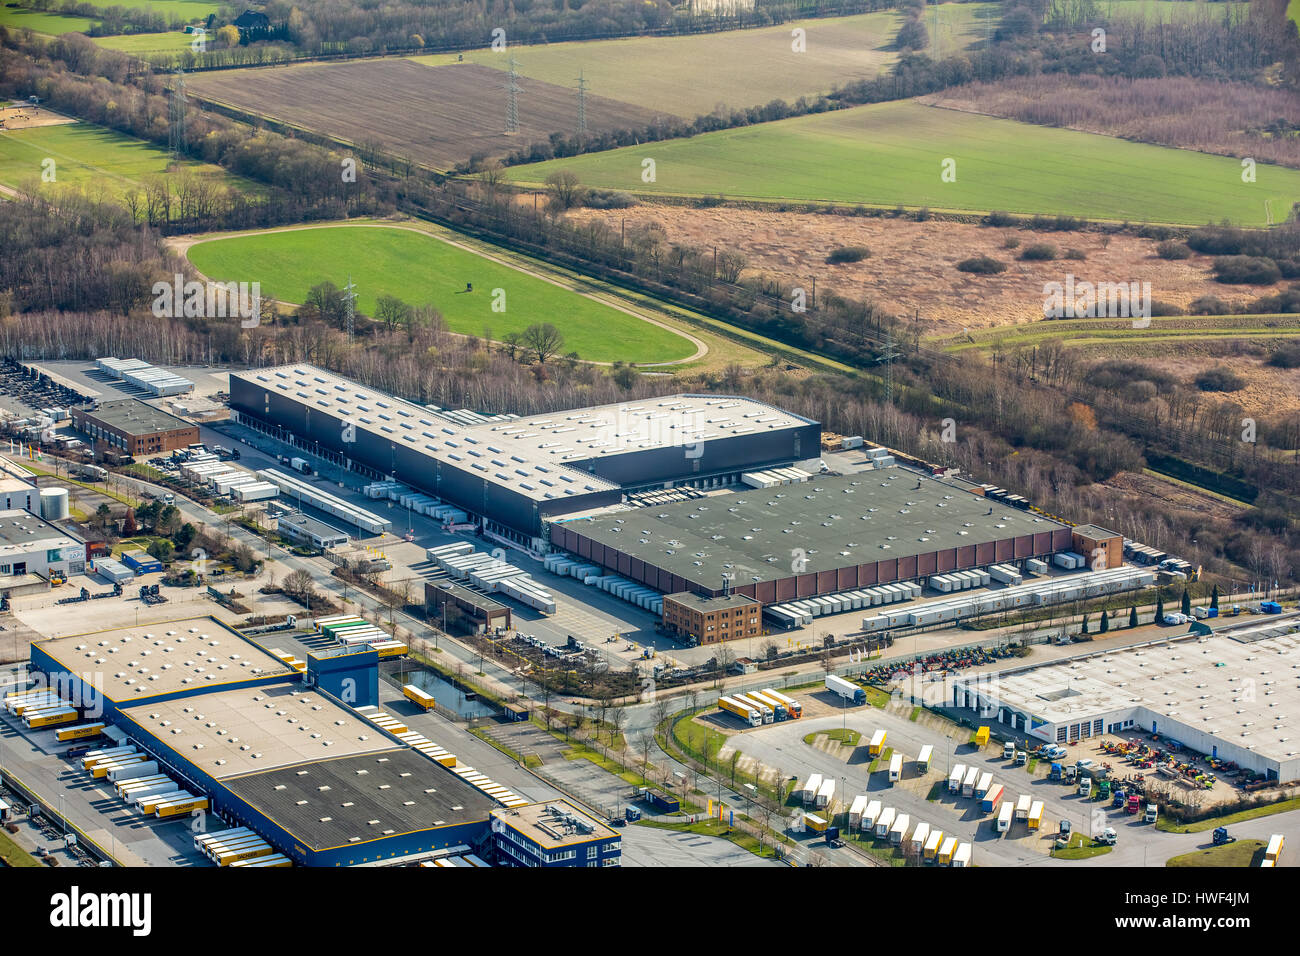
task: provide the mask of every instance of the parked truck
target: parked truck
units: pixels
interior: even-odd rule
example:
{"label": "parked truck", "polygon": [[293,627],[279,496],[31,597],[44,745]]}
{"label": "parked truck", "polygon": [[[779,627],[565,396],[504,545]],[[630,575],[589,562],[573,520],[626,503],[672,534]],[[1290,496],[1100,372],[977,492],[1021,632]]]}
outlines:
{"label": "parked truck", "polygon": [[741,703],[747,704],[758,711],[762,716],[762,723],[767,724],[771,724],[776,720],[774,708],[757,696],[753,694],[747,694],[739,693],[732,696]]}
{"label": "parked truck", "polygon": [[825,689],[856,705],[862,705],[866,703],[866,694],[865,690],[844,679],[829,673],[825,678]]}
{"label": "parked truck", "polygon": [[781,701],[774,697],[766,691],[749,692],[745,696],[760,702],[771,708],[775,715],[775,720],[779,722],[788,719],[789,715],[789,710]]}
{"label": "parked truck", "polygon": [[290,461],[291,468],[304,474],[311,474],[312,470],[307,460],[300,457],[293,457]]}
{"label": "parked truck", "polygon": [[888,778],[891,783],[900,781],[903,767],[903,755],[899,753],[894,753],[891,757],[888,770]]}
{"label": "parked truck", "polygon": [[814,804],[822,783],[823,778],[821,774],[815,773],[810,776],[803,786],[800,792],[801,802],[805,805],[810,805]]}
{"label": "parked truck", "polygon": [[752,705],[732,697],[725,696],[720,698],[718,704],[720,709],[736,716],[752,727],[762,726],[764,716]]}
{"label": "parked truck", "polygon": [[765,688],[762,692],[767,698],[781,703],[785,708],[788,714],[791,719],[796,719],[802,716],[802,705],[796,700],[771,688]]}

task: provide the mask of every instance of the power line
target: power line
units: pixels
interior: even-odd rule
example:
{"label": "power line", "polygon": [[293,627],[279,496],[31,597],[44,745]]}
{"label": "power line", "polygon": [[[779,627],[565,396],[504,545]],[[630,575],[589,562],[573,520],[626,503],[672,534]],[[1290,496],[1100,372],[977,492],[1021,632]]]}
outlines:
{"label": "power line", "polygon": [[509,60],[508,102],[507,107],[506,134],[514,134],[519,132],[518,109],[518,94],[520,90],[518,82],[517,62],[512,53]]}
{"label": "power line", "polygon": [[577,79],[578,85],[578,127],[577,131],[580,136],[585,136],[587,132],[586,111],[586,105],[585,101],[587,88],[583,72],[581,69]]}
{"label": "power line", "polygon": [[176,69],[176,81],[172,87],[169,103],[169,153],[174,158],[187,154],[186,115],[186,101],[183,69]]}

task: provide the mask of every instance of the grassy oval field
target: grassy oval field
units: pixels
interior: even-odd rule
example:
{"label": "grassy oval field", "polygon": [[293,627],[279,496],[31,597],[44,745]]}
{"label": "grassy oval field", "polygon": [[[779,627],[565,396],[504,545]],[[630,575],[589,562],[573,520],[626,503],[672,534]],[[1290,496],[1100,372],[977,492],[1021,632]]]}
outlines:
{"label": "grassy oval field", "polygon": [[1300,196],[1300,170],[1258,164],[1256,183],[1243,183],[1240,161],[1230,158],[898,101],[825,113],[511,168],[509,178],[521,184],[541,184],[555,171],[570,170],[586,185],[634,192],[692,196],[723,194],[728,198],[932,207],[938,210],[991,211],[1199,225],[1226,219],[1248,227],[1265,225],[1267,200],[1279,220]]}
{"label": "grassy oval field", "polygon": [[[386,227],[349,226],[295,229],[200,241],[188,249],[189,261],[212,281],[260,281],[263,294],[290,303],[304,303],[312,287],[327,280],[342,288],[350,277],[356,286],[358,311],[373,316],[378,297],[389,293],[412,305],[432,304],[443,313],[449,331],[500,340],[535,323],[550,322],[565,335],[564,352],[576,351],[582,359],[603,362],[665,363],[689,358],[697,349],[691,341],[673,331],[581,295],[572,290],[415,230]],[[502,300],[495,290],[504,290],[504,311],[493,311],[493,304]]]}

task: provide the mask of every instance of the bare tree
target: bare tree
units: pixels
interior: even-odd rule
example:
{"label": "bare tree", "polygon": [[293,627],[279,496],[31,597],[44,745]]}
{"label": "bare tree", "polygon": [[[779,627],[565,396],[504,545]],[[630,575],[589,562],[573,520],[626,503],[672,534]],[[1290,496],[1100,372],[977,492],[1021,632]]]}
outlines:
{"label": "bare tree", "polygon": [[580,206],[585,193],[585,188],[581,186],[576,175],[572,171],[562,170],[548,176],[545,181],[554,208],[561,211]]}
{"label": "bare tree", "polygon": [[617,737],[621,732],[627,718],[626,705],[622,704],[617,704],[610,707],[609,713],[610,729],[610,741],[611,747],[615,742]]}
{"label": "bare tree", "polygon": [[525,350],[535,356],[538,363],[543,364],[551,357],[559,353],[564,343],[564,337],[556,327],[550,323],[535,323],[524,330],[520,339],[520,343]]}

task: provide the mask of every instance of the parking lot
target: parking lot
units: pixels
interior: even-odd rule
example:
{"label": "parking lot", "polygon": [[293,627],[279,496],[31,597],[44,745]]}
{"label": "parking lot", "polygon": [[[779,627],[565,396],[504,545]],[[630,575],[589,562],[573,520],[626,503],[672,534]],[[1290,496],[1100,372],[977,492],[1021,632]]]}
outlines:
{"label": "parking lot", "polygon": [[[1050,862],[1048,856],[1060,821],[1067,818],[1075,831],[1088,835],[1113,826],[1119,833],[1120,845],[1136,846],[1161,861],[1176,850],[1170,836],[1119,810],[1080,798],[1075,787],[1047,780],[1047,767],[1040,763],[1032,774],[1002,757],[1001,745],[977,749],[969,741],[970,731],[925,714],[916,722],[909,720],[911,707],[892,704],[886,710],[862,705],[837,716],[774,723],[728,740],[744,754],[801,781],[816,772],[838,780],[832,812],[844,812],[855,795],[864,794],[909,815],[913,826],[923,821],[972,844],[976,865],[1026,865]],[[991,773],[1011,801],[1026,793],[1045,804],[1042,827],[1033,833],[1024,822],[1014,822],[1007,833],[998,833],[993,823],[997,814],[983,812],[977,799],[948,794],[947,778],[957,763]],[[837,760],[803,742],[807,734],[838,729],[842,726],[859,731],[863,739],[847,761]],[[902,781],[889,783],[887,761],[881,761],[873,774],[866,753],[868,740],[878,727],[887,731],[886,746],[905,756]],[[914,759],[926,743],[934,747],[930,771],[920,775]]]}

